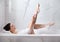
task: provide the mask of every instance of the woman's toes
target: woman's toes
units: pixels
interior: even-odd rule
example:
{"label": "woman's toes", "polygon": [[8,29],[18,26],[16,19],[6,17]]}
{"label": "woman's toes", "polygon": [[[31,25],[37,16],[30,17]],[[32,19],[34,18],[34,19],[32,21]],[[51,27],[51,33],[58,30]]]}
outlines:
{"label": "woman's toes", "polygon": [[54,22],[50,22],[49,25],[49,26],[53,26],[55,23]]}

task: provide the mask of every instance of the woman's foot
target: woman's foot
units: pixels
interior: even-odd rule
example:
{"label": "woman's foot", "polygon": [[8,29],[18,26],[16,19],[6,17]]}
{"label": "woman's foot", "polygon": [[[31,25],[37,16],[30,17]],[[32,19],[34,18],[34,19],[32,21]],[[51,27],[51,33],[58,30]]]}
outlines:
{"label": "woman's foot", "polygon": [[48,25],[50,26],[52,26],[56,23],[52,22],[49,22]]}
{"label": "woman's foot", "polygon": [[40,11],[40,5],[39,2],[36,8],[35,13],[36,14],[38,14]]}

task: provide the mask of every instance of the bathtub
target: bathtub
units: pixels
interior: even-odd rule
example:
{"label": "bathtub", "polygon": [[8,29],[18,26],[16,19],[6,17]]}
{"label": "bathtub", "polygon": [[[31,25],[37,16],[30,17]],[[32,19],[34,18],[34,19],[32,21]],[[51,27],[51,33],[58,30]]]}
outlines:
{"label": "bathtub", "polygon": [[60,36],[60,30],[56,30],[50,29],[42,29],[44,30],[40,30],[39,34],[37,31],[36,34],[13,34],[9,32],[5,31],[0,33],[0,36]]}
{"label": "bathtub", "polygon": [[1,35],[0,36],[0,42],[60,42],[60,34],[39,34],[41,35],[35,34],[32,35],[28,34],[17,34],[19,35],[11,34],[13,35],[7,34],[3,34]]}
{"label": "bathtub", "polygon": [[47,28],[42,28],[44,29],[41,29],[39,33],[37,31],[36,34],[13,34],[7,31],[2,32],[1,31],[0,36],[60,36],[60,30],[55,29],[55,30]]}
{"label": "bathtub", "polygon": [[[33,35],[29,34],[13,34],[7,31],[2,30],[4,31],[0,33],[0,36],[60,36],[60,28],[59,30],[57,29],[44,28],[41,28],[43,29],[36,31],[38,32],[34,31],[36,34],[31,34]],[[40,31],[40,32],[39,33],[39,31]]]}
{"label": "bathtub", "polygon": [[10,34],[6,32],[4,32],[0,33],[0,42],[60,42],[60,30],[47,29],[45,29],[41,31],[40,34]]}
{"label": "bathtub", "polygon": [[0,33],[0,42],[60,42],[60,34],[57,33],[53,34],[49,33],[51,34],[46,33],[44,35],[43,33],[41,34],[12,34],[4,33]]}

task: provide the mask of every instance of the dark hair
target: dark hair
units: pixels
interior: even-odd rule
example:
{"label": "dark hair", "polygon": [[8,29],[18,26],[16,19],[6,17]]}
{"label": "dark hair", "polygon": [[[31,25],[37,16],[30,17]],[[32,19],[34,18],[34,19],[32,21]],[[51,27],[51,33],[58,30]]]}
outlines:
{"label": "dark hair", "polygon": [[10,23],[9,23],[5,25],[3,29],[7,31],[11,30],[10,29]]}

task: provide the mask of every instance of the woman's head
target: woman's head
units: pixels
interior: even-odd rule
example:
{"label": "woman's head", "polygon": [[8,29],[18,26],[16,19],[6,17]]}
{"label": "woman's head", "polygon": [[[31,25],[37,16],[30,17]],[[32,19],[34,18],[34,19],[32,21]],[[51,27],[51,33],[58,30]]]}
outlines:
{"label": "woman's head", "polygon": [[7,31],[15,31],[16,28],[14,27],[16,26],[11,23],[9,23],[5,25],[3,29]]}

